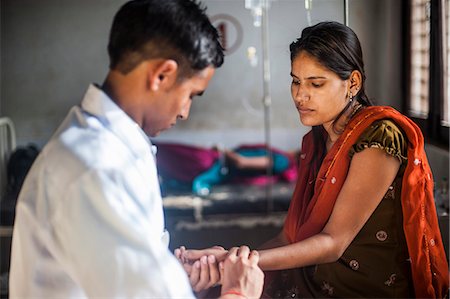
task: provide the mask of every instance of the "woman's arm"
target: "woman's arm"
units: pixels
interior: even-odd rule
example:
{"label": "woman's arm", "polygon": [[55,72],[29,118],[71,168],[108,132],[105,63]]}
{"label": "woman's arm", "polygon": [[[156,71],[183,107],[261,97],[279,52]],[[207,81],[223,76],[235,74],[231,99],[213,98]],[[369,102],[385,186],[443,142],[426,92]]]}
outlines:
{"label": "woman's arm", "polygon": [[286,237],[283,229],[282,231],[275,237],[266,242],[258,248],[259,251],[265,249],[269,249],[284,246],[289,244],[289,242]]}
{"label": "woman's arm", "polygon": [[[195,261],[199,260],[203,257],[214,256],[214,259],[220,262],[225,259],[228,254],[227,250],[220,246],[215,246],[210,248],[202,249],[191,249],[187,250],[183,245],[179,248],[175,249],[174,253],[177,258],[184,266],[186,271],[189,273],[191,272],[192,264]],[[283,229],[278,235],[266,242],[258,248],[258,252],[262,249],[267,249],[281,247],[289,244]]]}
{"label": "woman's arm", "polygon": [[[389,187],[395,178],[400,166],[398,159],[386,154],[384,150],[376,148],[370,148],[354,154],[346,180],[339,194],[329,220],[322,232],[300,242],[288,244],[283,232],[263,246],[267,248],[277,245],[282,247],[259,250],[260,255],[259,266],[264,270],[280,270],[336,261],[343,253],[372,214],[384,196]],[[186,253],[186,259],[195,260],[204,255],[215,255],[218,261],[225,259],[226,252],[212,249],[198,251],[189,249]]]}
{"label": "woman's arm", "polygon": [[259,266],[264,270],[280,270],[336,261],[343,253],[372,214],[382,199],[395,178],[400,166],[399,160],[387,154],[384,150],[376,148],[369,148],[355,154],[352,159],[348,175],[339,194],[329,220],[322,232],[302,241],[273,249],[259,250],[260,256]]}

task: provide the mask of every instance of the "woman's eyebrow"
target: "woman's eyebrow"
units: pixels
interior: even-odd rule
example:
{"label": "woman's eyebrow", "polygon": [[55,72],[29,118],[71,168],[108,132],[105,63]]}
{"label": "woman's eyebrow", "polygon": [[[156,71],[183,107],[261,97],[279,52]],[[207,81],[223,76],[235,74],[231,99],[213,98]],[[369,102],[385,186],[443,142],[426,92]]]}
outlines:
{"label": "woman's eyebrow", "polygon": [[[307,79],[307,80],[322,79],[327,79],[326,77],[320,76],[311,76],[305,79]],[[291,72],[290,71],[290,76],[292,77],[299,78],[299,77],[295,75]]]}

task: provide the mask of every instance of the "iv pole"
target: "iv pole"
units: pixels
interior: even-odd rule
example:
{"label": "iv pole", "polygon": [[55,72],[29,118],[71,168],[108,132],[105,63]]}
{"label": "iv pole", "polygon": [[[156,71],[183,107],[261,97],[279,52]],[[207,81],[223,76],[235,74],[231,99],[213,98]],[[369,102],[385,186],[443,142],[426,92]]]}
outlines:
{"label": "iv pole", "polygon": [[268,16],[270,1],[272,0],[245,0],[245,8],[250,9],[254,20],[253,25],[256,27],[261,27],[262,53],[262,57],[263,63],[262,67],[263,71],[263,96],[262,100],[264,109],[264,130],[265,136],[266,156],[268,160],[268,164],[266,170],[266,174],[270,181],[266,185],[266,189],[267,213],[273,212],[272,181],[273,174],[272,167],[273,162],[271,150],[271,138],[270,134],[271,126],[271,102],[270,79],[269,39],[269,27]]}
{"label": "iv pole", "polygon": [[348,0],[344,0],[344,24],[347,26],[349,26],[349,13]]}
{"label": "iv pole", "polygon": [[270,70],[269,47],[269,24],[268,20],[269,6],[269,0],[261,0],[262,4],[262,15],[261,22],[263,66],[263,94],[264,116],[265,139],[267,158],[269,162],[267,166],[266,173],[269,181],[266,185],[266,189],[267,211],[268,213],[273,211],[272,181],[271,181],[273,173],[272,168],[273,158],[272,160],[271,143],[271,138],[270,134],[271,128],[271,101],[270,78]]}

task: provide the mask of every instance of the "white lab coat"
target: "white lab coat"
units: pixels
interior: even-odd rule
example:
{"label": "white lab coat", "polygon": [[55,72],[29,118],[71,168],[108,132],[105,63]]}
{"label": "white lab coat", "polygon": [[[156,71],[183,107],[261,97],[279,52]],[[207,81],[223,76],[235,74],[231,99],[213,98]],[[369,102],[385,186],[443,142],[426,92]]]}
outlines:
{"label": "white lab coat", "polygon": [[73,107],[64,121],[36,160],[26,179],[18,200],[13,237],[10,277],[10,298],[190,298],[194,297],[185,272],[161,239],[164,229],[164,218],[155,162],[151,143],[139,126],[96,86],[90,85],[80,107]]}

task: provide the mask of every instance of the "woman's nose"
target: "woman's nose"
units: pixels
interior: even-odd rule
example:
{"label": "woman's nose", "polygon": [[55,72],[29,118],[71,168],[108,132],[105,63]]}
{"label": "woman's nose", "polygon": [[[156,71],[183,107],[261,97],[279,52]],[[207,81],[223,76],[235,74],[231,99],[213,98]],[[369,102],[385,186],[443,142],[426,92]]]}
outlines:
{"label": "woman's nose", "polygon": [[304,102],[308,100],[309,100],[309,96],[307,92],[304,87],[299,86],[295,89],[293,90],[294,94],[293,94],[295,102],[300,103]]}

